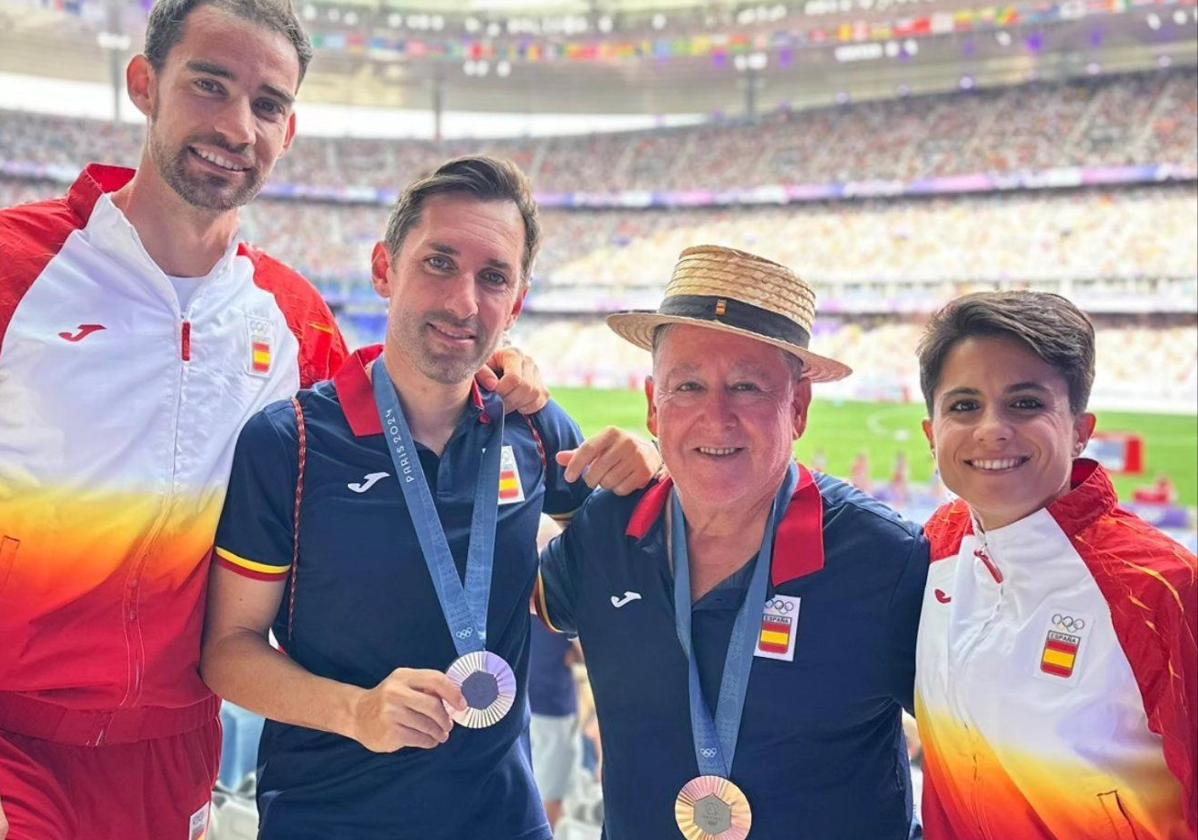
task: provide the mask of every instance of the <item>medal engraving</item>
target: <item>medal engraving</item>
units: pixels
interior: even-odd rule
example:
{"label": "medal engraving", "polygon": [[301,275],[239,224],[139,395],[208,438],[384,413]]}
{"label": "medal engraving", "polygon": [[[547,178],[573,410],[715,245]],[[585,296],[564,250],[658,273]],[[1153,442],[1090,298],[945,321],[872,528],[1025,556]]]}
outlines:
{"label": "medal engraving", "polygon": [[729,805],[714,795],[709,795],[695,802],[694,809],[694,823],[709,834],[718,835],[731,827],[731,809]]}
{"label": "medal engraving", "polygon": [[469,706],[474,709],[486,710],[499,696],[499,689],[497,680],[492,674],[481,671],[476,671],[468,676],[461,686],[461,690]]}

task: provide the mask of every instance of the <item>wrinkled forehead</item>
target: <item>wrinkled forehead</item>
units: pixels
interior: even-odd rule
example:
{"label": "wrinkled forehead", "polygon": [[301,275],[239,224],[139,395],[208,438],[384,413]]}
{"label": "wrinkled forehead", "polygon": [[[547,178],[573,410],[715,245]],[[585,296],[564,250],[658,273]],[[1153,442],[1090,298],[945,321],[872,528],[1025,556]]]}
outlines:
{"label": "wrinkled forehead", "polygon": [[768,343],[718,330],[697,326],[676,324],[665,327],[659,335],[654,356],[654,375],[658,380],[681,375],[701,375],[713,377],[750,376],[757,378],[790,378],[790,368],[785,359],[785,351]]}

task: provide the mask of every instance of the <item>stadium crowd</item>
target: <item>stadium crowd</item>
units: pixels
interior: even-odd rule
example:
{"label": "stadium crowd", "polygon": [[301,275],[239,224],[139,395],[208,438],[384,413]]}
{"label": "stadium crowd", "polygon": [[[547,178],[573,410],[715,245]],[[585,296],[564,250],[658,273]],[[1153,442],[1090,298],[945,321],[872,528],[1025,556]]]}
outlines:
{"label": "stadium crowd", "polygon": [[[964,291],[972,284],[1031,283],[1096,297],[1159,293],[1158,280],[1186,278],[1191,294],[1198,260],[1198,207],[1191,187],[1153,187],[898,200],[877,199],[756,209],[734,208],[676,211],[542,211],[546,242],[537,263],[535,289],[543,306],[559,309],[593,304],[597,297],[618,300],[637,290],[656,287],[683,246],[695,241],[715,241],[766,253],[800,267],[844,309],[892,301],[905,308],[927,308],[951,293]],[[245,237],[280,254],[337,300],[374,299],[367,282],[370,250],[381,234],[387,210],[379,206],[260,200],[243,213]],[[10,205],[53,195],[59,188],[55,183],[0,180],[0,205]]]}
{"label": "stadium crowd", "polygon": [[[516,161],[542,193],[605,193],[627,190],[743,189],[756,186],[878,180],[908,181],[973,173],[1010,174],[1064,167],[1168,163],[1194,169],[1198,131],[1198,77],[1182,69],[1125,76],[1105,77],[794,111],[779,110],[752,124],[729,122],[682,128],[562,138],[435,142],[299,136],[291,152],[280,160],[273,181],[321,187],[356,186],[395,190],[448,155],[484,150]],[[0,112],[0,160],[77,168],[92,158],[133,164],[140,145],[140,127]]]}

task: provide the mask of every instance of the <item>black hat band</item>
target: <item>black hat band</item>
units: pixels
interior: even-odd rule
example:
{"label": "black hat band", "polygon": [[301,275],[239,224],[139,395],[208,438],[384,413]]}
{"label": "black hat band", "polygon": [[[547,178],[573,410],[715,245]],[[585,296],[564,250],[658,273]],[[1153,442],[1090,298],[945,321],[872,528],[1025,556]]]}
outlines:
{"label": "black hat band", "polygon": [[810,342],[810,333],[788,317],[732,298],[700,295],[675,295],[667,298],[659,307],[658,314],[663,315],[703,320],[730,326],[768,338],[807,348]]}

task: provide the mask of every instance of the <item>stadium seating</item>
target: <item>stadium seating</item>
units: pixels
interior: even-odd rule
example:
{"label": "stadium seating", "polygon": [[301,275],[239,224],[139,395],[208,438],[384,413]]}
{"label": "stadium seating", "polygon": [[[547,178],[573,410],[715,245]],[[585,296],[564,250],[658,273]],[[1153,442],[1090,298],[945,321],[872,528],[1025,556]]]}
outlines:
{"label": "stadium seating", "polygon": [[[1188,69],[901,99],[794,112],[778,111],[753,124],[731,123],[583,137],[447,143],[300,136],[273,176],[278,181],[324,187],[360,186],[396,190],[449,155],[482,149],[512,158],[529,173],[540,192],[557,193],[639,190],[736,189],[766,185],[857,181],[875,179],[906,181],[971,173],[1005,174],[1061,167],[1167,163],[1193,167],[1198,139],[1198,78]],[[96,159],[134,164],[140,148],[140,130],[134,126],[0,112],[0,160],[71,167]]]}

